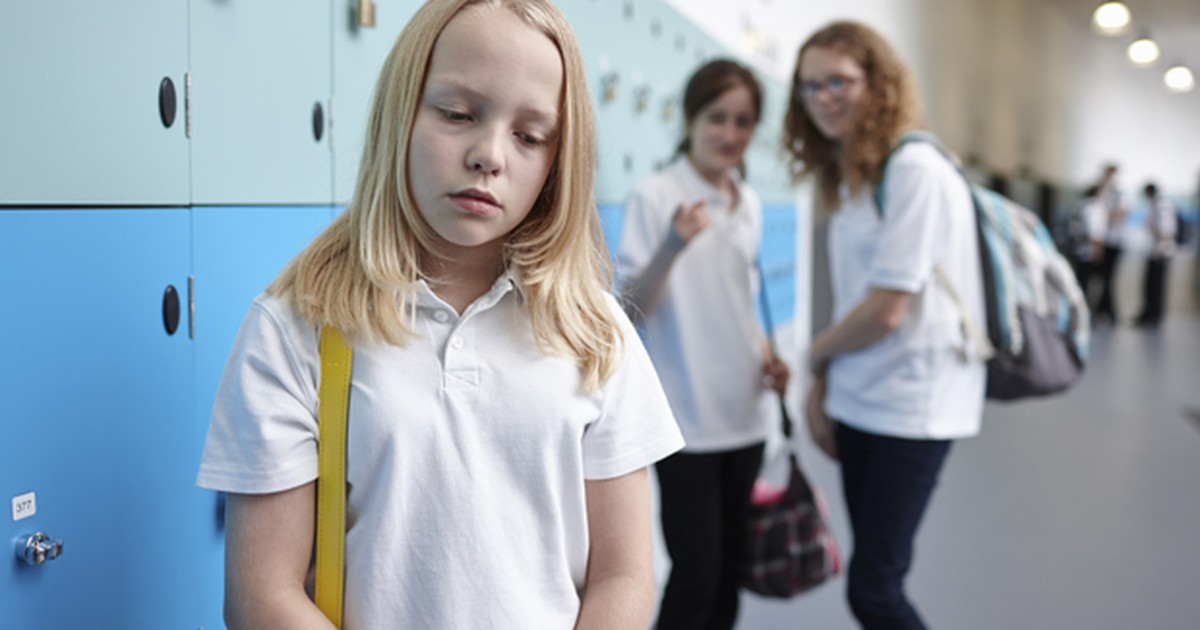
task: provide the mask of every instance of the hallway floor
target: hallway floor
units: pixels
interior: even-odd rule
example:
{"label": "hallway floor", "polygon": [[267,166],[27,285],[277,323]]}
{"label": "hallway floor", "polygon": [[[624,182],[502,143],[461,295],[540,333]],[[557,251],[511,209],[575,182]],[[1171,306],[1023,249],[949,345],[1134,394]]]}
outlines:
{"label": "hallway floor", "polygon": [[[1060,629],[1071,630],[1200,629],[1200,316],[1175,314],[1158,331],[1104,327],[1094,331],[1089,367],[1081,383],[1067,395],[1039,402],[988,406],[982,435],[955,445],[918,538],[916,561],[907,588],[931,628],[977,630]],[[783,603],[745,595],[738,630],[805,629],[835,630],[856,628],[843,599],[844,578],[840,577],[810,593]],[[836,467],[804,441],[802,451],[807,471],[826,494],[845,555],[850,544]]]}

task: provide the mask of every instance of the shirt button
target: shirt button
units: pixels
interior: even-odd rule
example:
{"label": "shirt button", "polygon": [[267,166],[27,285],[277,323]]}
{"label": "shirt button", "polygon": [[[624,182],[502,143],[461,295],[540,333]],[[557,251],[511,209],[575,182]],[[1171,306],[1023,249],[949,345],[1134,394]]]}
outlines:
{"label": "shirt button", "polygon": [[451,340],[451,346],[456,349],[461,349],[464,344],[464,339],[460,336],[454,336]]}
{"label": "shirt button", "polygon": [[434,313],[434,318],[437,322],[442,323],[446,323],[449,319],[449,315],[447,312],[439,310]]}

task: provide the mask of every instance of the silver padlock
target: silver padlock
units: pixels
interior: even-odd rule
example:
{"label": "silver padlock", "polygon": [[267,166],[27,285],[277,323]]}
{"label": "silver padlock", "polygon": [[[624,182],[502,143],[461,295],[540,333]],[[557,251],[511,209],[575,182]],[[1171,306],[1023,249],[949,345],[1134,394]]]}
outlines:
{"label": "silver padlock", "polygon": [[53,539],[41,531],[18,538],[15,551],[17,558],[32,566],[38,566],[47,561],[57,559],[62,553],[64,542],[60,539]]}

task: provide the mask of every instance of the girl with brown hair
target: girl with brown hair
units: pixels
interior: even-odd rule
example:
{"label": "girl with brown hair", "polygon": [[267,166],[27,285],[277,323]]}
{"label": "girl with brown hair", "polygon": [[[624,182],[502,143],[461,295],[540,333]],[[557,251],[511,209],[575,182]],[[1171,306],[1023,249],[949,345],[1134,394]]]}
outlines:
{"label": "girl with brown hair", "polygon": [[908,143],[893,151],[901,137],[921,125],[919,103],[913,77],[890,45],[877,32],[857,22],[834,22],[815,33],[800,47],[785,124],[785,145],[791,154],[794,179],[814,181],[817,208],[831,214],[828,239],[835,322],[816,336],[808,354],[813,380],[804,411],[813,441],[829,456],[840,460],[844,495],[854,538],[846,591],[852,611],[864,628],[899,629],[926,627],[904,593],[903,583],[912,561],[914,539],[953,440],[978,433],[984,397],[984,362],[964,349],[961,325],[948,283],[975,321],[985,321],[973,208],[967,183],[935,146],[925,142]]}
{"label": "girl with brown hair", "polygon": [[641,324],[644,339],[687,443],[683,450],[657,464],[663,532],[672,567],[660,607],[657,630],[732,628],[739,603],[739,581],[749,497],[762,460],[766,426],[759,409],[771,386],[782,393],[787,381],[787,367],[771,353],[754,311],[758,274],[756,265],[762,229],[762,208],[756,192],[743,181],[740,167],[762,111],[762,89],[750,69],[730,60],[713,60],[695,71],[686,85],[683,101],[685,136],[672,163],[639,183],[627,203],[617,266],[628,313]]}

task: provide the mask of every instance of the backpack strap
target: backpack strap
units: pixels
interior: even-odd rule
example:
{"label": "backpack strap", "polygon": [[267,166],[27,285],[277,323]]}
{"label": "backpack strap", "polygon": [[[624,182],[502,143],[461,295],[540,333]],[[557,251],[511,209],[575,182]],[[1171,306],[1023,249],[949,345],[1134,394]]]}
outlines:
{"label": "backpack strap", "polygon": [[879,168],[879,179],[875,186],[873,198],[878,216],[882,219],[884,210],[884,184],[886,176],[886,169],[895,153],[905,145],[916,142],[922,142],[933,145],[947,160],[951,162],[966,180],[966,175],[962,171],[957,158],[945,148],[934,134],[925,130],[913,130],[903,134],[893,146]]}
{"label": "backpack strap", "polygon": [[[974,347],[979,358],[985,361],[995,355],[995,347],[980,325],[969,313],[963,301],[940,265],[935,265],[933,270],[935,281],[947,294],[954,305],[960,320],[960,328],[963,344],[961,351],[966,354],[969,347]],[[882,220],[884,216],[884,186],[887,167],[893,155],[905,145],[916,142],[924,142],[932,145],[951,163],[967,185],[977,222],[981,219],[971,182],[963,171],[956,157],[945,148],[937,137],[928,131],[917,130],[904,133],[891,150],[881,166],[879,180],[875,186],[873,199],[878,216]],[[977,225],[977,232],[983,228]],[[984,246],[981,239],[979,246]]]}
{"label": "backpack strap", "polygon": [[995,348],[980,326],[968,312],[964,303],[940,266],[936,264],[933,270],[937,283],[947,294],[954,305],[960,320],[960,330],[964,343],[963,350],[965,354],[967,346],[973,346],[976,350],[976,354],[981,360],[985,361],[995,356]]}
{"label": "backpack strap", "polygon": [[337,329],[330,327],[322,327],[319,347],[321,366],[319,390],[318,427],[318,466],[314,602],[338,629],[342,624],[343,601],[346,485],[345,480],[346,439],[350,381],[353,353]]}

